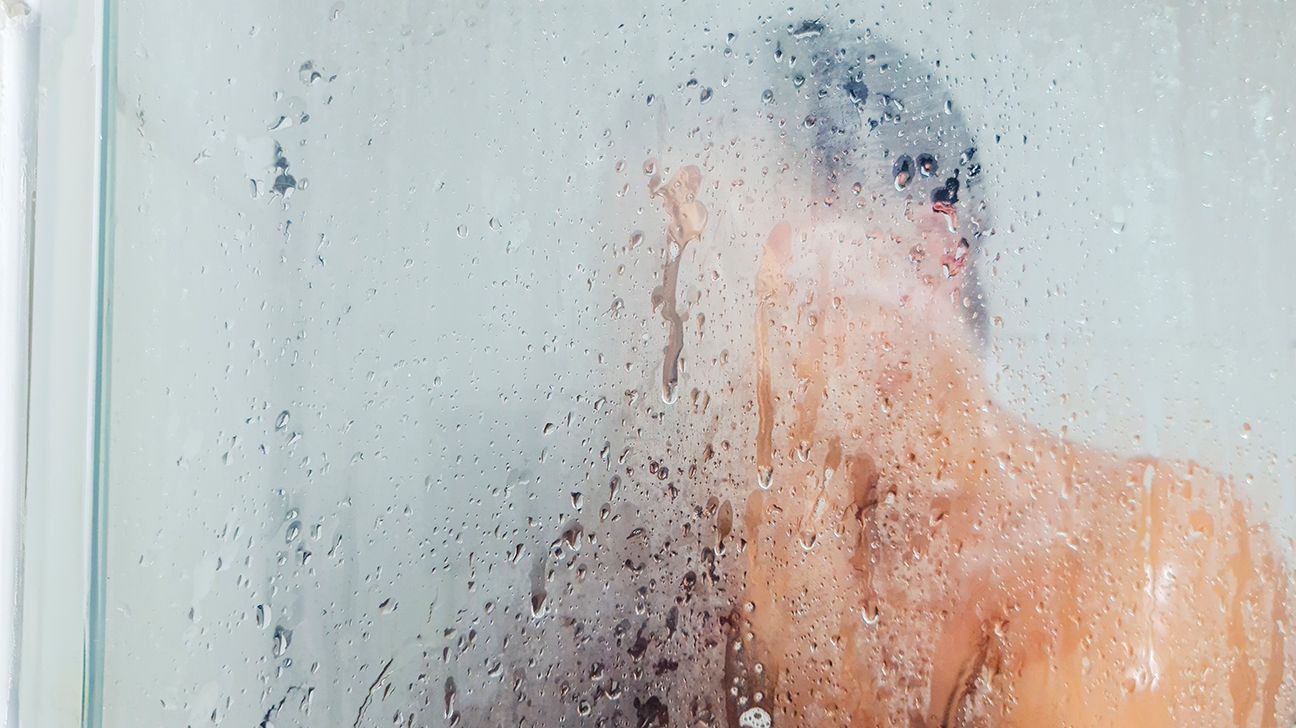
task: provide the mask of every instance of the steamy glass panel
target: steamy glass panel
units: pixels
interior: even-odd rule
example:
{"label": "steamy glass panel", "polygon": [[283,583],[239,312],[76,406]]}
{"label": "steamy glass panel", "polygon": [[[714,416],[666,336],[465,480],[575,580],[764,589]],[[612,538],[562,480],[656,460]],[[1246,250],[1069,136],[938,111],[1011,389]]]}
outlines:
{"label": "steamy glass panel", "polygon": [[1293,132],[1288,6],[1069,8],[1034,14],[991,0],[942,9],[915,0],[861,8],[760,4],[562,7],[546,3],[231,3],[112,3],[106,364],[95,656],[101,692],[90,714],[100,726],[698,726],[1289,725],[1296,715],[1289,635],[1296,427],[1285,229],[1295,173],[1279,151]]}

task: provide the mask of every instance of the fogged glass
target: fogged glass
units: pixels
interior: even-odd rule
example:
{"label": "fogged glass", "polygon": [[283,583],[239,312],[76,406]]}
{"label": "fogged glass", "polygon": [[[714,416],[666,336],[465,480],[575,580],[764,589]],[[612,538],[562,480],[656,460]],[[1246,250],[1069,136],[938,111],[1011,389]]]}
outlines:
{"label": "fogged glass", "polygon": [[111,3],[106,338],[99,492],[101,523],[92,717],[106,726],[368,726],[1289,725],[1295,715],[1289,634],[1293,472],[1293,294],[1288,271],[1295,85],[1285,34],[1296,14],[1286,3],[1034,8],[990,0],[945,6],[906,1],[852,8],[744,3],[232,2]]}

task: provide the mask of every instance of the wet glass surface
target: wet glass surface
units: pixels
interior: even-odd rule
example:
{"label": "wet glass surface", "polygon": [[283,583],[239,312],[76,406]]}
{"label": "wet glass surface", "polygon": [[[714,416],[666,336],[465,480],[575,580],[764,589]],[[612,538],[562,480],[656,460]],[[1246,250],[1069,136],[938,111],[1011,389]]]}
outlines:
{"label": "wet glass surface", "polygon": [[102,725],[375,726],[1288,725],[1296,714],[1289,638],[1294,455],[1292,293],[1284,266],[1292,171],[1280,149],[1293,132],[1287,5],[1022,11],[1005,2],[968,2],[947,10],[916,1],[855,9],[767,5],[568,8],[471,3],[234,3],[113,4],[107,387],[103,439],[99,661]]}

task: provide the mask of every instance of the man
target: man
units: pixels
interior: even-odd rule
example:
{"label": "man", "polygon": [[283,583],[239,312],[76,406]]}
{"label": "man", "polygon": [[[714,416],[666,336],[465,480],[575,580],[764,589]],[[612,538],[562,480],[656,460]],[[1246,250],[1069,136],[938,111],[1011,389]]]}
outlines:
{"label": "man", "polygon": [[[978,359],[985,317],[974,280],[984,210],[969,204],[969,186],[978,176],[975,151],[950,104],[933,92],[933,74],[859,32],[833,34],[819,21],[792,27],[776,57],[803,57],[789,76],[809,107],[804,125],[812,147],[787,178],[807,180],[804,207],[785,206],[783,220],[768,230],[755,286],[756,432],[745,513],[747,585],[725,671],[733,724],[789,726],[1289,726],[1293,719],[1286,567],[1228,479],[1190,463],[1121,458],[1052,436],[994,405]],[[681,249],[704,231],[703,174],[692,167],[659,184],[673,245]],[[673,390],[675,369],[668,346],[663,391]]]}

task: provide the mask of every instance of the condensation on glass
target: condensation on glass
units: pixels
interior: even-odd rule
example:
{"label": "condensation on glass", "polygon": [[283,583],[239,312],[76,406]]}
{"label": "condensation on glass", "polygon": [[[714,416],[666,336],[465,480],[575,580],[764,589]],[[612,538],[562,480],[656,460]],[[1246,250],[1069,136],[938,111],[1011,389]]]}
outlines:
{"label": "condensation on glass", "polygon": [[1289,625],[1294,456],[1293,295],[1286,270],[1295,84],[1283,30],[1296,20],[1286,4],[1062,9],[1033,15],[991,0],[940,7],[914,1],[854,8],[763,4],[564,7],[547,3],[235,2],[113,4],[107,348],[102,449],[98,673],[101,725],[354,726],[1289,725],[1296,715]]}

